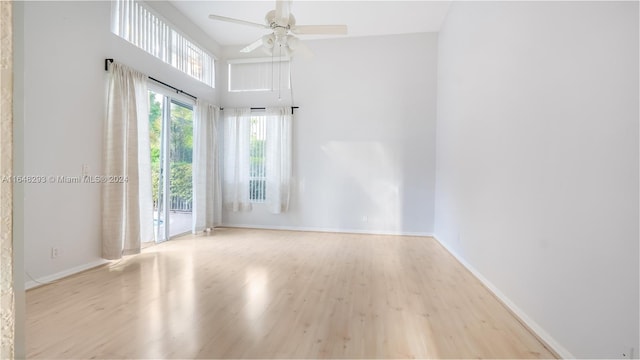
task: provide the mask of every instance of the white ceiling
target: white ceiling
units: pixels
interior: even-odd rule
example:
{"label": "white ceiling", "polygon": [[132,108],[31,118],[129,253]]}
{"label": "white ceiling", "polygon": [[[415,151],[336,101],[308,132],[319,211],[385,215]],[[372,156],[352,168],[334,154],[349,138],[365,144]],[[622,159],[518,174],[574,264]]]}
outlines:
{"label": "white ceiling", "polygon": [[[451,1],[357,1],[294,0],[291,12],[295,15],[297,25],[347,24],[350,37],[431,32],[439,31],[449,7]],[[249,1],[236,0],[232,1],[194,1],[170,0],[175,7],[219,44],[223,46],[248,44],[265,34],[265,30],[257,28],[207,19],[209,13],[263,24],[265,13],[275,8],[275,0]],[[299,36],[303,39],[332,38],[337,36]]]}

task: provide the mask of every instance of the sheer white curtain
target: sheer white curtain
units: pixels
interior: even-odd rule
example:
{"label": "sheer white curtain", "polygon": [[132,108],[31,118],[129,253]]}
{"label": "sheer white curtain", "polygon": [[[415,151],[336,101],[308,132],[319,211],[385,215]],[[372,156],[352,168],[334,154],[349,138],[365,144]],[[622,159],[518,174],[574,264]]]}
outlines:
{"label": "sheer white curtain", "polygon": [[193,233],[212,228],[221,223],[222,204],[221,193],[221,186],[218,151],[218,130],[219,109],[211,104],[198,100],[195,109],[194,140],[193,149],[194,153],[193,164],[193,189],[194,193],[193,202]]}
{"label": "sheer white curtain", "polygon": [[270,212],[276,214],[288,211],[290,195],[290,188],[292,173],[292,108],[287,108],[266,108],[266,115],[266,197],[265,202]]}
{"label": "sheer white curtain", "polygon": [[127,182],[102,183],[102,256],[106,259],[118,259],[125,255],[139,253],[141,241],[153,241],[153,216],[148,115],[149,110],[147,86],[148,77],[121,64],[113,63],[110,68],[107,114],[104,136],[103,165],[103,176],[127,176]]}
{"label": "sheer white curtain", "polygon": [[224,113],[224,126],[225,130],[224,141],[224,177],[223,184],[224,200],[225,206],[234,211],[244,211],[251,210],[252,206],[249,198],[250,162],[250,128],[251,110],[248,108],[225,108]]}

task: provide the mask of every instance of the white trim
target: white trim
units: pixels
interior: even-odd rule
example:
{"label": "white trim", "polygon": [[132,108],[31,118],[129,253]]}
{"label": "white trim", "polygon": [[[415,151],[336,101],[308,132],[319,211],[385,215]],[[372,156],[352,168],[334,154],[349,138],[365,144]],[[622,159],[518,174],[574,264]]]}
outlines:
{"label": "white trim", "polygon": [[238,228],[254,229],[275,230],[293,231],[314,232],[343,233],[378,235],[403,236],[433,237],[433,233],[421,232],[388,231],[352,229],[323,228],[313,227],[281,226],[243,224],[222,224],[215,227]]}
{"label": "white trim", "polygon": [[524,324],[541,340],[559,356],[564,359],[574,359],[577,358],[565,348],[537,323],[515,304],[491,282],[454,250],[436,236],[433,236],[436,240],[486,287],[490,291]]}
{"label": "white trim", "polygon": [[100,259],[83,265],[78,266],[50,275],[45,276],[32,280],[25,282],[25,291],[36,287],[45,285],[54,281],[76,274],[83,271],[103,265],[109,263],[110,261],[104,259]]}

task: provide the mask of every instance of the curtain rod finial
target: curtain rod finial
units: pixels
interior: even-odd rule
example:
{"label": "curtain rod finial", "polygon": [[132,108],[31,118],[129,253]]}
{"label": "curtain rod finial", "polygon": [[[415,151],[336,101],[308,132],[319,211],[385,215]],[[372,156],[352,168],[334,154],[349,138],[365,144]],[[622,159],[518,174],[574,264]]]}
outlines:
{"label": "curtain rod finial", "polygon": [[114,62],[114,59],[110,58],[106,58],[105,61],[105,71],[108,71],[109,69],[109,64]]}

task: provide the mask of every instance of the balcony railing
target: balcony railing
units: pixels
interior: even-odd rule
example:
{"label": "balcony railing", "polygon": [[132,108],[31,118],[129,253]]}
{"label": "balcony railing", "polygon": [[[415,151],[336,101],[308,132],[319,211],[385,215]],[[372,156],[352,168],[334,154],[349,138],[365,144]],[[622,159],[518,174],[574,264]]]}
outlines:
{"label": "balcony railing", "polygon": [[[192,200],[187,200],[182,198],[178,196],[171,196],[169,203],[169,210],[177,212],[193,212],[193,207]],[[154,209],[156,210],[158,209],[158,205],[156,200],[154,200]]]}
{"label": "balcony railing", "polygon": [[170,211],[187,212],[192,212],[192,200],[187,200],[182,198],[178,196],[171,196],[170,201]]}

